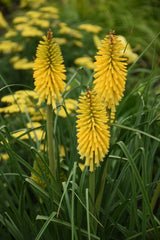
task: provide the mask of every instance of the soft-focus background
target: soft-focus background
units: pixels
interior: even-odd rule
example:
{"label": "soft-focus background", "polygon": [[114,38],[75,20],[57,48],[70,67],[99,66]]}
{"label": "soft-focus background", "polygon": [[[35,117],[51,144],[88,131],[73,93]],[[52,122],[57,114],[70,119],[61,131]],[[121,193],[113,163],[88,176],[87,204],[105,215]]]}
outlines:
{"label": "soft-focus background", "polygon": [[[32,65],[35,55],[37,45],[42,35],[46,34],[49,28],[51,28],[61,47],[65,62],[68,72],[72,72],[72,68],[83,65],[92,70],[94,58],[93,57],[96,53],[96,49],[99,43],[99,39],[103,39],[106,34],[111,30],[115,30],[117,35],[122,35],[130,45],[134,54],[130,58],[130,63],[134,62],[136,55],[140,55],[155,37],[159,30],[159,25],[160,19],[159,15],[160,3],[158,0],[138,1],[130,0],[126,2],[122,0],[116,1],[95,0],[93,1],[64,0],[60,1],[40,0],[23,0],[19,1],[5,0],[0,0],[0,67],[2,75],[6,78],[8,83],[26,84],[33,87],[32,70]],[[159,61],[160,41],[157,39],[139,61],[136,66],[138,68],[144,67],[150,70],[155,63],[159,67]],[[46,7],[52,5],[52,9]],[[4,86],[1,81],[0,87]]]}

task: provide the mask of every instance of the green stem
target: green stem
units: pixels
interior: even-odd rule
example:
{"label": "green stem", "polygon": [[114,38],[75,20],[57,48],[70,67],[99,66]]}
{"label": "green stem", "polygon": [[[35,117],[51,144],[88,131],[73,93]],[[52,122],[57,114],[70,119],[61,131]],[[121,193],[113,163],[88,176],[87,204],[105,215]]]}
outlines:
{"label": "green stem", "polygon": [[[89,205],[90,212],[94,215],[95,198],[95,170],[92,172],[90,172],[89,181],[89,190],[91,198]],[[94,226],[94,221],[92,218],[91,221],[93,224]]]}
{"label": "green stem", "polygon": [[[100,212],[100,208],[103,195],[104,187],[105,185],[106,175],[108,164],[108,158],[105,163],[104,169],[102,174],[100,186],[99,187],[99,191],[97,196],[95,205],[98,216],[99,217]],[[97,223],[96,221],[95,229],[97,232]]]}
{"label": "green stem", "polygon": [[160,182],[158,183],[153,196],[151,202],[151,208],[153,212],[155,206],[160,194]]}
{"label": "green stem", "polygon": [[92,207],[95,201],[95,170],[92,172],[90,172],[89,181],[89,186],[90,194],[92,199],[92,203],[90,204]]}
{"label": "green stem", "polygon": [[47,105],[47,134],[48,146],[48,150],[49,164],[49,168],[54,178],[56,179],[56,163],[54,157],[54,151],[53,134],[53,126],[52,109],[52,105],[50,104],[51,105]]}

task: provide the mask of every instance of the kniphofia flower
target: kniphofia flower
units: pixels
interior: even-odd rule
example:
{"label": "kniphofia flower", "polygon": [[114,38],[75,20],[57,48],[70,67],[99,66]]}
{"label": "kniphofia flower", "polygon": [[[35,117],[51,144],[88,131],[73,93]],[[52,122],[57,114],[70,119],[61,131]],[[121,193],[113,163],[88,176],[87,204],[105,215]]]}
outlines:
{"label": "kniphofia flower", "polygon": [[36,91],[40,97],[40,103],[43,101],[47,100],[47,104],[52,105],[54,109],[56,106],[56,101],[60,99],[61,95],[61,93],[63,93],[65,89],[65,84],[64,79],[65,81],[66,77],[64,73],[66,71],[63,63],[63,59],[60,48],[56,41],[52,36],[52,34],[51,30],[49,30],[47,36],[43,36],[44,41],[40,41],[39,45],[38,46],[36,54],[36,58],[34,62],[34,66],[33,68],[34,72],[33,76],[35,79],[35,83],[34,81]]}
{"label": "kniphofia flower", "polygon": [[109,126],[107,125],[108,119],[105,107],[101,102],[100,98],[95,94],[95,92],[89,90],[85,93],[81,93],[83,94],[79,97],[79,100],[77,114],[78,112],[77,117],[78,118],[77,123],[77,127],[78,149],[81,159],[85,159],[85,165],[90,167],[90,171],[94,171],[95,167],[99,166],[100,162],[103,161],[104,156],[107,154],[109,147],[109,137],[110,139]]}
{"label": "kniphofia flower", "polygon": [[113,110],[114,111],[115,110],[115,106],[119,104],[119,102],[122,98],[125,87],[125,84],[127,72],[126,68],[127,62],[126,64],[127,59],[125,54],[123,50],[124,50],[124,46],[123,45],[116,35],[114,35],[114,31],[111,31],[109,36],[108,34],[101,42],[101,45],[98,49],[97,56],[95,56],[96,61],[95,64],[95,72],[96,72],[94,76],[95,80],[94,81],[94,88],[97,93],[105,103],[108,108]]}

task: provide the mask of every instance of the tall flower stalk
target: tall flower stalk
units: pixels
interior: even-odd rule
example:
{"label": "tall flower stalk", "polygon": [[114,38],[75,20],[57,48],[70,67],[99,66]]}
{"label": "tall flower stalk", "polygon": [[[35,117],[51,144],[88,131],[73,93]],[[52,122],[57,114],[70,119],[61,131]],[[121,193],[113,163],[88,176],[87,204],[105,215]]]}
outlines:
{"label": "tall flower stalk", "polygon": [[39,103],[47,101],[47,128],[48,146],[49,168],[55,178],[56,178],[56,162],[54,158],[54,147],[53,132],[53,128],[52,109],[56,107],[57,102],[61,99],[61,93],[63,93],[65,89],[65,81],[66,77],[64,73],[66,71],[63,63],[63,59],[60,48],[53,37],[51,30],[49,30],[47,36],[43,36],[43,41],[40,41],[38,47],[37,46],[36,58],[34,62],[34,66],[33,68],[34,72],[33,76],[35,80],[34,85],[35,85],[35,89],[39,96]]}
{"label": "tall flower stalk", "polygon": [[94,77],[95,79],[93,83],[94,83],[94,88],[97,93],[101,98],[104,103],[106,104],[107,108],[112,109],[110,110],[115,111],[115,106],[117,106],[122,97],[124,92],[127,72],[126,66],[127,64],[127,59],[125,53],[123,52],[124,48],[123,44],[121,42],[115,34],[114,36],[114,31],[111,31],[109,35],[108,35],[101,41],[101,45],[98,49],[97,56],[95,56],[96,61],[95,62],[95,72]]}

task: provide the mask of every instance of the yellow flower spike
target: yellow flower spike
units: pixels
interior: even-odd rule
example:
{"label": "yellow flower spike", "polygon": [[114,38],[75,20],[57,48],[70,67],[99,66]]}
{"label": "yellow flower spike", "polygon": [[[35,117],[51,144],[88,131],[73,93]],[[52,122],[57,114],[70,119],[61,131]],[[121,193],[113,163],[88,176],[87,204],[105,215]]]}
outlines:
{"label": "yellow flower spike", "polygon": [[45,35],[43,38],[44,41],[40,41],[39,45],[38,46],[36,54],[36,58],[34,62],[34,66],[33,68],[34,72],[33,76],[35,80],[34,85],[35,83],[35,89],[39,96],[40,96],[39,103],[43,101],[47,100],[47,104],[50,105],[50,103],[54,109],[56,106],[56,100],[60,100],[61,94],[61,93],[65,91],[65,84],[64,80],[66,79],[64,72],[66,72],[65,67],[63,64],[63,59],[60,48],[56,41],[52,36],[52,33],[50,29],[48,32],[47,38]]}
{"label": "yellow flower spike", "polygon": [[98,97],[94,91],[92,91],[88,90],[87,93],[82,93],[82,96],[80,96],[79,101],[77,113],[78,113],[77,118],[79,119],[75,122],[77,123],[76,129],[77,127],[78,149],[79,153],[81,157],[81,159],[85,158],[85,166],[89,166],[90,167],[90,171],[94,171],[95,167],[99,166],[100,162],[103,161],[104,156],[108,153],[110,136],[109,127],[107,124],[108,120],[107,113],[105,107],[101,102],[100,98]]}
{"label": "yellow flower spike", "polygon": [[95,65],[95,72],[96,72],[94,76],[95,80],[94,81],[94,88],[97,93],[105,103],[109,109],[115,110],[115,106],[118,105],[123,95],[123,92],[125,88],[125,84],[127,72],[126,65],[127,65],[127,61],[126,54],[122,52],[121,52],[124,48],[123,44],[121,42],[118,38],[118,37],[114,35],[114,30],[109,33],[111,34],[106,36],[104,40],[101,41],[101,45],[102,46],[98,47],[98,51],[97,56],[95,56],[96,62],[94,63]]}

